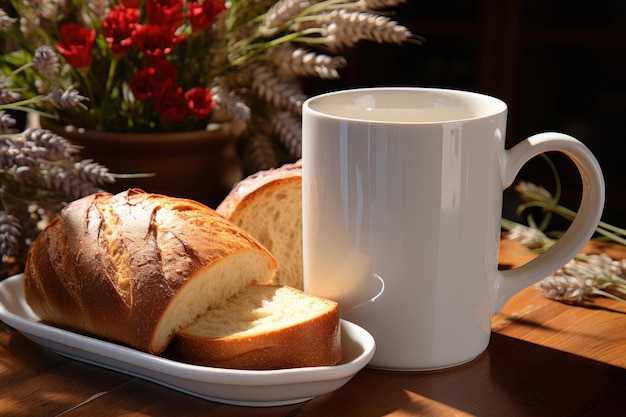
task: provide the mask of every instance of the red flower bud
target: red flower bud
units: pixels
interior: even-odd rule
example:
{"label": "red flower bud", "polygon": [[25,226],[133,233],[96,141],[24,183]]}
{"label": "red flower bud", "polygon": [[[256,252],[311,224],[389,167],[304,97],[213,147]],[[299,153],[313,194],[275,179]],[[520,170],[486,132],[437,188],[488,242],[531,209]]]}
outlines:
{"label": "red flower bud", "polygon": [[155,96],[158,92],[158,83],[156,82],[155,71],[154,67],[146,67],[135,72],[130,82],[131,91],[137,100],[141,101],[145,101]]}
{"label": "red flower bud", "polygon": [[61,42],[54,45],[69,64],[77,68],[86,67],[90,65],[93,59],[92,53],[92,49],[95,39],[96,31],[79,25],[74,23],[68,23],[61,26],[60,31]]}
{"label": "red flower bud", "polygon": [[183,35],[175,35],[174,30],[167,26],[163,25],[155,25],[148,24],[138,27],[132,34],[132,38],[136,45],[150,58],[161,58],[171,53],[175,45],[185,40],[187,38]]}
{"label": "red flower bud", "polygon": [[164,60],[160,60],[135,72],[130,83],[131,90],[137,100],[144,101],[153,98],[157,98],[161,96],[165,90],[173,88],[177,84],[178,70],[170,63]]}
{"label": "red flower bud", "polygon": [[115,6],[102,23],[102,33],[106,40],[111,50],[116,54],[121,54],[126,52],[132,45],[132,33],[138,26],[138,22],[140,15],[140,11],[135,8],[124,8],[119,6]]}
{"label": "red flower bud", "polygon": [[183,0],[146,0],[146,13],[148,21],[152,24],[159,25],[167,25],[174,28],[179,27],[183,20],[183,15],[182,11],[183,5]]}
{"label": "red flower bud", "polygon": [[164,91],[162,95],[156,100],[155,107],[164,120],[175,121],[183,120],[187,116],[189,112],[185,98],[181,87],[173,89],[171,88]]}
{"label": "red flower bud", "polygon": [[218,0],[205,0],[202,4],[195,2],[190,2],[188,5],[188,19],[191,25],[194,30],[203,30],[209,28],[217,16],[227,8],[224,3]]}
{"label": "red flower bud", "polygon": [[184,97],[187,101],[188,107],[192,115],[199,118],[203,118],[209,115],[216,103],[212,100],[211,92],[207,89],[202,87],[196,87],[185,92]]}

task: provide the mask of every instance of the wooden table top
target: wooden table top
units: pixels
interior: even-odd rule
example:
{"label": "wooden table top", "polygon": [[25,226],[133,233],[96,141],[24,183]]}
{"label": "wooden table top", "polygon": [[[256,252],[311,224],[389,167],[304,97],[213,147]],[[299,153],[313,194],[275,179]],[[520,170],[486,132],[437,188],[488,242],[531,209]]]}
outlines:
{"label": "wooden table top", "polygon": [[[529,287],[514,297],[493,320],[493,332],[490,346],[484,354],[468,364],[447,370],[430,372],[394,372],[364,369],[342,388],[300,404],[263,408],[230,406],[193,397],[144,380],[61,357],[40,347],[0,322],[0,416],[92,416],[99,415],[122,416],[294,416],[508,416],[626,416],[626,305],[609,299],[596,299],[587,306],[573,306],[546,299],[538,289]],[[521,247],[504,240],[500,260],[502,265],[513,266],[524,263],[530,258],[520,254]],[[585,251],[603,251],[618,259],[626,258],[626,247],[608,244],[589,244]]]}

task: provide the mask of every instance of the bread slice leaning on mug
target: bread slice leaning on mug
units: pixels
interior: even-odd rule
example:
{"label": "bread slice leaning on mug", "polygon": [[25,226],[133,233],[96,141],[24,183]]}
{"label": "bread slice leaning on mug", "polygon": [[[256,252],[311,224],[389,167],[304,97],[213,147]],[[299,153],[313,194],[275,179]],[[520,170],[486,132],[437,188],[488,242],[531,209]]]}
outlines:
{"label": "bread slice leaning on mug", "polygon": [[280,265],[275,278],[275,284],[288,285],[298,289],[303,289],[302,237],[302,166],[300,161],[293,164],[287,164],[278,168],[258,172],[240,181],[217,208],[217,212],[251,234],[277,258]]}
{"label": "bread slice leaning on mug", "polygon": [[107,339],[113,340],[150,353],[158,354],[164,351],[178,331],[191,323],[199,316],[251,284],[269,284],[278,266],[275,258],[251,236],[201,203],[131,189],[116,195],[105,193],[95,194],[71,203],[41,233],[31,246],[24,273],[25,300],[41,319]]}

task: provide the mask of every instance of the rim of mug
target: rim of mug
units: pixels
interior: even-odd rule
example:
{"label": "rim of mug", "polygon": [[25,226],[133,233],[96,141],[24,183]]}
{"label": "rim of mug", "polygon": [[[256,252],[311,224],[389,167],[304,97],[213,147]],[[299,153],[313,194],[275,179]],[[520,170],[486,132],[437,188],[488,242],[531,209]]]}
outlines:
{"label": "rim of mug", "polygon": [[[423,87],[395,86],[387,87],[367,87],[349,88],[331,91],[312,96],[307,99],[303,102],[303,112],[307,111],[319,115],[333,119],[348,120],[352,122],[360,122],[394,124],[432,124],[464,122],[492,117],[507,111],[509,106],[502,100],[493,96],[478,92],[466,90],[447,88]],[[449,95],[451,94],[468,98],[475,102],[479,102],[486,108],[477,115],[469,117],[464,117],[435,120],[426,120],[398,121],[367,117],[369,118],[352,117],[319,110],[314,107],[315,102],[323,100],[333,96],[340,96],[371,92],[388,92],[390,91],[404,91],[408,93],[434,93],[442,95]]]}

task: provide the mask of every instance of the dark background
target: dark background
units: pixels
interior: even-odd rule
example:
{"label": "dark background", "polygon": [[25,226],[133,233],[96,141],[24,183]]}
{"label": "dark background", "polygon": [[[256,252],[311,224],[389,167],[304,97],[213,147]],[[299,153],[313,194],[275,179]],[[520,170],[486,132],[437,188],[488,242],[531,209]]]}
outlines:
{"label": "dark background", "polygon": [[[527,0],[411,0],[395,10],[393,18],[427,40],[426,44],[393,47],[364,42],[348,54],[349,67],[343,72],[341,80],[322,84],[319,89],[392,85],[458,88],[485,93],[503,99],[509,106],[507,137],[508,147],[535,133],[546,131],[560,131],[578,138],[592,150],[603,168],[607,190],[607,198],[603,219],[621,227],[626,227],[626,195],[625,154],[626,134],[620,127],[626,116],[626,2],[622,0],[597,0],[590,2]],[[580,195],[579,176],[570,162],[560,154],[549,154],[557,165],[563,185],[562,204],[576,211]],[[517,179],[535,182],[554,192],[554,179],[545,162],[539,157],[524,168]],[[515,193],[509,190],[506,194],[504,216],[514,218],[517,202]]]}

